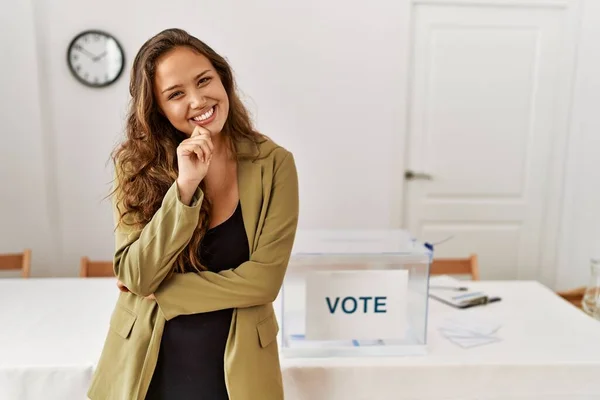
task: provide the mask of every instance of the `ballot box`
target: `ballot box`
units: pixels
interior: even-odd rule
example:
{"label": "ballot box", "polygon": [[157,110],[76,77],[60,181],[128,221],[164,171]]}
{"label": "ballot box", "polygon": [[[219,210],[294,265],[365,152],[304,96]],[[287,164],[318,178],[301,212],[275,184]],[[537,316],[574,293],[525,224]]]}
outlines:
{"label": "ballot box", "polygon": [[428,283],[429,268],[433,257],[432,247],[416,240],[405,230],[299,230],[296,239],[287,271],[277,303],[280,328],[280,343],[282,355],[286,357],[380,356],[419,355],[426,354],[427,337]]}

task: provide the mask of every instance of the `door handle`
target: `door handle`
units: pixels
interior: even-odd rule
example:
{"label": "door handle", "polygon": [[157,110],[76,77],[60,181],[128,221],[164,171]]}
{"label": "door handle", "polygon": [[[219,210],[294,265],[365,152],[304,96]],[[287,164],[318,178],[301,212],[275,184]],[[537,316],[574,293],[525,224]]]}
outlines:
{"label": "door handle", "polygon": [[415,172],[410,170],[406,170],[408,171],[405,171],[405,179],[408,180],[431,180],[434,178],[430,175],[425,173],[419,172]]}

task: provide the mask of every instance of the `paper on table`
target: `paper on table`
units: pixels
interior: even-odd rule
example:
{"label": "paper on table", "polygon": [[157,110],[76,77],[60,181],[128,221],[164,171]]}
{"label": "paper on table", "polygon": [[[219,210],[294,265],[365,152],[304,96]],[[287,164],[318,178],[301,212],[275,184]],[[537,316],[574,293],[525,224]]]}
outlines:
{"label": "paper on table", "polygon": [[464,348],[468,348],[497,342],[501,340],[495,335],[502,326],[496,322],[468,314],[463,314],[446,319],[439,328],[440,333],[449,340],[458,345]]}
{"label": "paper on table", "polygon": [[463,348],[470,348],[483,345],[494,343],[500,341],[500,339],[495,337],[483,337],[465,338],[447,337],[449,340]]}
{"label": "paper on table", "polygon": [[455,330],[463,332],[467,332],[478,335],[485,336],[493,335],[500,329],[501,325],[495,322],[483,318],[479,316],[476,317],[469,314],[461,314],[445,320],[442,325],[442,329]]}

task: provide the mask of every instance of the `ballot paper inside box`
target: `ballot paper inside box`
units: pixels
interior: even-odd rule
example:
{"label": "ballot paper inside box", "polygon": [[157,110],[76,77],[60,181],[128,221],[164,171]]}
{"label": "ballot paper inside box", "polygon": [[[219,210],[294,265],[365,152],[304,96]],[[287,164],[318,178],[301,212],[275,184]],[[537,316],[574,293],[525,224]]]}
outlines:
{"label": "ballot paper inside box", "polygon": [[284,356],[294,357],[343,356],[386,356],[426,354],[427,292],[427,280],[432,253],[430,249],[412,238],[406,231],[399,230],[367,231],[306,230],[298,232],[292,255],[280,296],[281,349]]}

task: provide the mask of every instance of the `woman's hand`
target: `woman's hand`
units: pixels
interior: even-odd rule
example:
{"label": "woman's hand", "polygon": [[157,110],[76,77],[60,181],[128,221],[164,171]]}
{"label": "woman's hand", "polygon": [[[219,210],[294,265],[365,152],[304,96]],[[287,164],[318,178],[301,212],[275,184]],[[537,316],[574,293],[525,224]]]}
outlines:
{"label": "woman's hand", "polygon": [[[117,286],[120,291],[126,293],[130,292],[129,290],[121,281],[117,281]],[[148,295],[150,296],[145,297],[145,299],[150,300],[156,300],[154,294]]]}
{"label": "woman's hand", "polygon": [[179,174],[177,180],[179,186],[194,186],[194,190],[206,176],[212,156],[213,146],[209,130],[202,127],[197,126],[192,133],[191,137],[182,141],[177,150],[177,158]]}
{"label": "woman's hand", "polygon": [[120,291],[125,293],[129,292],[129,290],[121,281],[117,281],[117,286]]}

